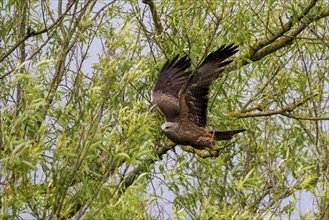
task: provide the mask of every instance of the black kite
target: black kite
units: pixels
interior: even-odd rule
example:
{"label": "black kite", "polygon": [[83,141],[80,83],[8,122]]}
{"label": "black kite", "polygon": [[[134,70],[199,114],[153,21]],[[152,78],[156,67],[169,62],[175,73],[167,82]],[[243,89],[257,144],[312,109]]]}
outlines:
{"label": "black kite", "polygon": [[236,46],[232,44],[228,46],[223,46],[216,51],[209,54],[198,68],[193,71],[186,70],[191,66],[190,60],[186,56],[180,59],[178,55],[172,60],[166,62],[159,73],[153,94],[153,102],[156,103],[164,115],[167,121],[161,127],[168,138],[176,144],[185,145],[189,145],[197,149],[208,149],[212,150],[216,142],[220,140],[230,140],[236,134],[245,130],[214,131],[206,129],[207,117],[208,98],[209,88],[212,82],[218,78],[223,71],[225,66],[233,61],[223,61],[233,55],[238,51]]}

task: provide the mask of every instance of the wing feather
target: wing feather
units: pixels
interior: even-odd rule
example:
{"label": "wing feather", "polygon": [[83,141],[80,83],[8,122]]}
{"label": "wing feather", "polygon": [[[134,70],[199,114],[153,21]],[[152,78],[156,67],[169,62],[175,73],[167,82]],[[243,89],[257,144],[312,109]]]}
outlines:
{"label": "wing feather", "polygon": [[180,120],[186,121],[187,120],[191,121],[201,127],[205,127],[207,122],[207,110],[209,98],[208,97],[209,90],[211,83],[219,77],[223,71],[225,66],[231,63],[232,61],[223,61],[233,55],[238,51],[236,46],[232,44],[228,46],[224,45],[217,50],[209,54],[197,69],[193,72],[191,76],[181,91],[179,96],[180,116]]}
{"label": "wing feather", "polygon": [[187,56],[182,57],[180,60],[178,55],[171,60],[166,62],[160,71],[158,77],[153,93],[153,103],[157,104],[160,109],[168,122],[174,122],[178,121],[179,117],[179,107],[178,94],[183,85],[186,84],[187,81],[191,72],[187,71],[191,64]]}

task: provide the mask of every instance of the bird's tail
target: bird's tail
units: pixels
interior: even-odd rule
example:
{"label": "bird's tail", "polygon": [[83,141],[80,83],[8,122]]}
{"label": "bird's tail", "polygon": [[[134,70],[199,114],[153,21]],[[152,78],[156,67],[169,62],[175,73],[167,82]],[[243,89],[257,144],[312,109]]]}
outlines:
{"label": "bird's tail", "polygon": [[245,129],[239,129],[241,130],[236,130],[220,131],[212,131],[208,132],[211,133],[217,141],[224,140],[230,140],[235,134],[245,131]]}

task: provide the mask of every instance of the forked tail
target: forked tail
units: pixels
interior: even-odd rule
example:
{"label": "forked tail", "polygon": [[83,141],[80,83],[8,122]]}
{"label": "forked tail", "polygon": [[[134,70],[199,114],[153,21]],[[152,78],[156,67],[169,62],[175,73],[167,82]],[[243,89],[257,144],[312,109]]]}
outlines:
{"label": "forked tail", "polygon": [[244,131],[247,129],[239,129],[241,130],[236,130],[220,131],[212,131],[208,132],[215,136],[215,138],[217,141],[224,140],[229,140],[236,134]]}

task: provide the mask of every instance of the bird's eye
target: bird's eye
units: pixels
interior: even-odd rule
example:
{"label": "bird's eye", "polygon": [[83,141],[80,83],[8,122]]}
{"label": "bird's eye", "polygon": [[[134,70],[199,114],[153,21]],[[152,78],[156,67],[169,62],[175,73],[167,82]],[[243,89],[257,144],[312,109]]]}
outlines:
{"label": "bird's eye", "polygon": [[168,126],[165,126],[165,130],[169,130],[170,128],[169,124]]}

